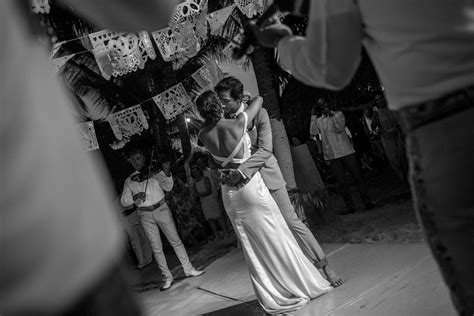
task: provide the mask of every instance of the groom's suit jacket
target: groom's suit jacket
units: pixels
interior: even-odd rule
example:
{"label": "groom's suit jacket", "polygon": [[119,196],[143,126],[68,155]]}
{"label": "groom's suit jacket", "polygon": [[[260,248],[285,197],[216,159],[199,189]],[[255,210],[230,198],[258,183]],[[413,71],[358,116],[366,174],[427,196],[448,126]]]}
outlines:
{"label": "groom's suit jacket", "polygon": [[238,169],[249,179],[259,170],[265,183],[270,190],[275,190],[286,186],[286,183],[284,179],[279,166],[277,160],[273,154],[273,141],[270,120],[267,112],[263,107],[256,116],[249,127],[248,133],[252,142],[252,156],[247,161],[240,165]]}

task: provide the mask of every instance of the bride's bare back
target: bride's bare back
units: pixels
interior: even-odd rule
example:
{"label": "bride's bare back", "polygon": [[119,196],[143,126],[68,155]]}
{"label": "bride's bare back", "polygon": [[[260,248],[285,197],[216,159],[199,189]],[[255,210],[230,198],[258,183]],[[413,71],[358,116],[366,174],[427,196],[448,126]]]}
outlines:
{"label": "bride's bare back", "polygon": [[[223,157],[228,157],[234,150],[240,141],[244,134],[246,127],[244,129],[245,119],[243,112],[234,119],[221,119],[216,124],[204,127],[200,132],[199,137],[205,146],[214,156]],[[247,114],[248,118],[247,124],[250,124],[260,109],[263,101],[262,97],[256,97],[245,110]],[[242,158],[243,154],[243,148],[241,148],[234,158]]]}

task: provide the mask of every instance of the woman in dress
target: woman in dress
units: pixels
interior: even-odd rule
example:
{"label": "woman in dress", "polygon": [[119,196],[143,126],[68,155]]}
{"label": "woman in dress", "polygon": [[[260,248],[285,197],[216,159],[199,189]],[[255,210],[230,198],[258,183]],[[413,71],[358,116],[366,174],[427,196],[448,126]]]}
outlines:
{"label": "woman in dress", "polygon": [[[304,255],[290,231],[268,189],[264,183],[258,171],[246,184],[238,188],[222,184],[222,192],[224,205],[237,236],[241,243],[246,262],[248,267],[252,284],[258,300],[264,309],[270,314],[290,312],[299,308],[311,300],[327,292],[332,289],[328,281],[324,279],[316,268]],[[221,168],[230,169],[236,168],[251,156],[250,147],[250,139],[246,131],[248,126],[260,109],[262,104],[262,97],[256,97],[245,110],[234,119],[224,119],[222,106],[216,94],[211,91],[206,91],[197,99],[197,104],[200,115],[205,119],[205,123],[200,132],[199,137]]]}
{"label": "woman in dress", "polygon": [[199,199],[204,217],[210,225],[214,235],[214,241],[219,240],[218,225],[222,228],[224,235],[224,239],[228,238],[227,228],[219,204],[217,188],[213,185],[210,178],[204,174],[204,172],[195,164],[191,169],[191,174],[194,179],[191,189],[192,195]]}

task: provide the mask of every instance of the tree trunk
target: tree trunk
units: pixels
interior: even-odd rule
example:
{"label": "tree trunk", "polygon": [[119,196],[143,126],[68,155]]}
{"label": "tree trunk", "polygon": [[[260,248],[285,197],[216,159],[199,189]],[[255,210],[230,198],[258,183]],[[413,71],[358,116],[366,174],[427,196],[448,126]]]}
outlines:
{"label": "tree trunk", "polygon": [[287,188],[292,189],[297,188],[296,184],[290,147],[284,124],[281,119],[280,110],[278,99],[278,86],[274,80],[271,65],[272,52],[260,46],[256,46],[252,54],[250,55],[256,77],[258,87],[260,94],[263,98],[263,106],[268,112],[270,117],[273,137],[273,148],[274,154],[278,161],[281,170],[287,184]]}

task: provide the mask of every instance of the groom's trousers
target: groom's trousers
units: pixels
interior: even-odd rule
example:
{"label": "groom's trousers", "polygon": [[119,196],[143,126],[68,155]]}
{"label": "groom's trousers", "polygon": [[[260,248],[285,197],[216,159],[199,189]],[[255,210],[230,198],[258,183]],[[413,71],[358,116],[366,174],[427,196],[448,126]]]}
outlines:
{"label": "groom's trousers", "polygon": [[270,190],[270,191],[282,214],[289,228],[306,257],[319,269],[327,265],[327,260],[321,247],[312,233],[306,225],[298,217],[290,200],[286,187],[283,187],[276,190]]}

